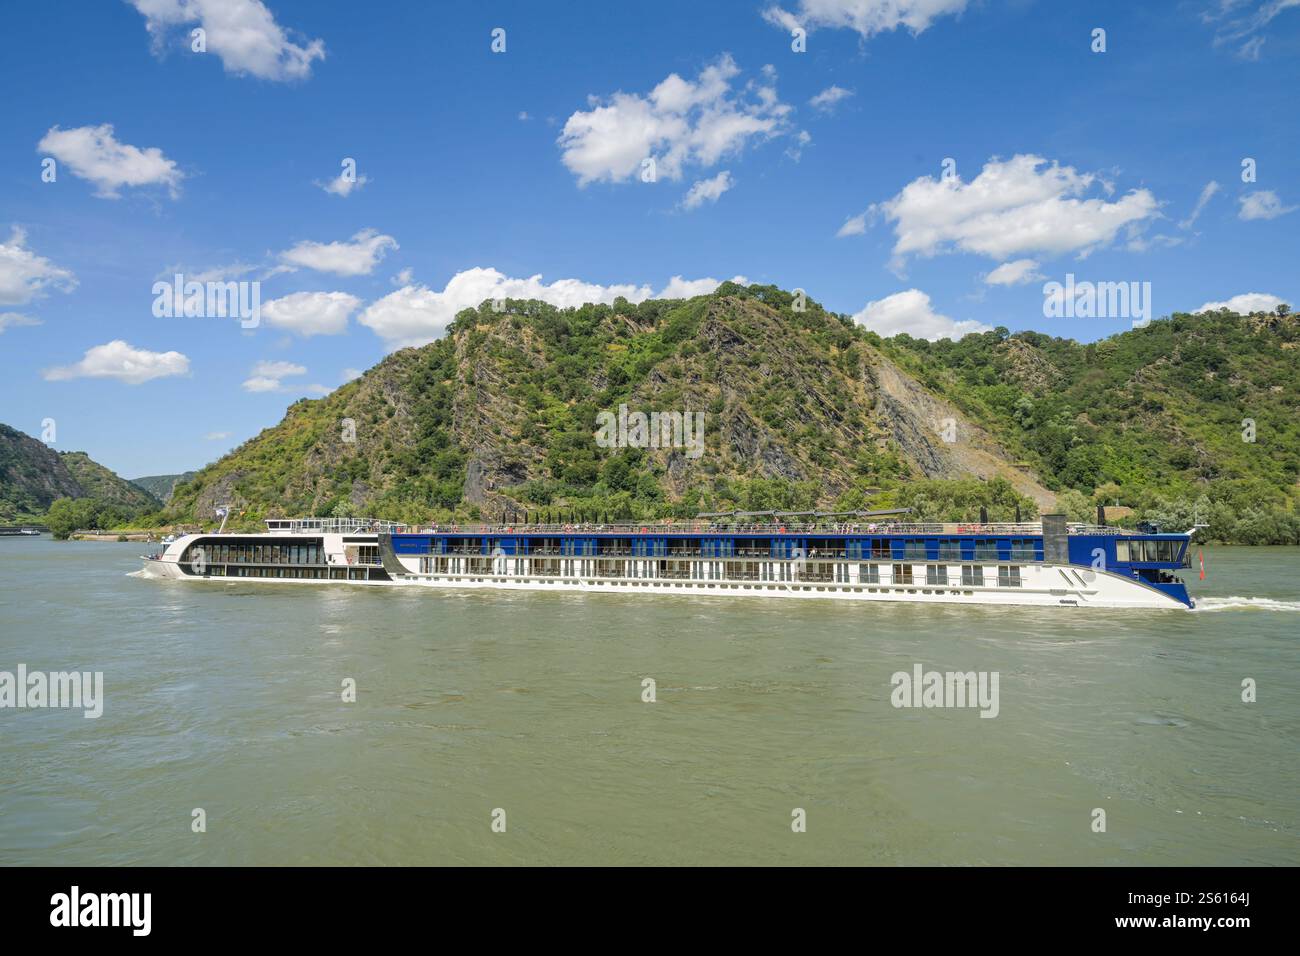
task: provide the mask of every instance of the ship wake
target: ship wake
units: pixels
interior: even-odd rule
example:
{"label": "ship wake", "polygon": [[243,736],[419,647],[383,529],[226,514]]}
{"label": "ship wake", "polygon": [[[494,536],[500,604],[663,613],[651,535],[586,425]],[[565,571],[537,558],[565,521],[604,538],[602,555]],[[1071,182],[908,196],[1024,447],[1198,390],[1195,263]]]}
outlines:
{"label": "ship wake", "polygon": [[1221,598],[1211,597],[1197,599],[1193,610],[1199,612],[1213,612],[1239,610],[1250,610],[1284,612],[1300,612],[1300,601],[1283,601],[1267,598],[1256,598],[1233,596]]}

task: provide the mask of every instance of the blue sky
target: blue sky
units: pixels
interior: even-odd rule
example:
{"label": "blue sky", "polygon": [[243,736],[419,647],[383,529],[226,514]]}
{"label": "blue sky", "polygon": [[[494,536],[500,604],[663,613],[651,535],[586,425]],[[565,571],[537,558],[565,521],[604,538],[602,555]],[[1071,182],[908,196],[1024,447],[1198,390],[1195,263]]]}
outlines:
{"label": "blue sky", "polygon": [[[1132,326],[1131,317],[1045,318],[1045,281],[1149,282],[1153,316],[1228,301],[1242,306],[1300,299],[1295,272],[1300,175],[1296,106],[1300,80],[1300,0],[1197,0],[1150,4],[1013,0],[794,0],[778,7],[766,2],[371,4],[294,0],[73,0],[7,9],[0,67],[5,94],[0,135],[0,420],[35,436],[53,418],[56,449],[82,450],[127,477],[198,468],[279,420],[290,401],[325,393],[399,346],[435,339],[457,309],[497,295],[543,297],[559,303],[701,291],[734,276],[796,288],[880,331],[935,336],[1000,325],[1091,340]],[[258,281],[262,309],[255,329],[230,318],[155,316],[155,282],[179,272],[189,280]],[[357,182],[339,181],[344,158],[355,159]],[[206,52],[191,52],[193,29],[205,30]],[[805,31],[805,52],[792,50],[794,25]],[[504,52],[493,52],[493,29],[504,28]],[[654,159],[654,181],[643,182],[643,159]],[[1241,179],[1246,158],[1254,160],[1254,182]]]}

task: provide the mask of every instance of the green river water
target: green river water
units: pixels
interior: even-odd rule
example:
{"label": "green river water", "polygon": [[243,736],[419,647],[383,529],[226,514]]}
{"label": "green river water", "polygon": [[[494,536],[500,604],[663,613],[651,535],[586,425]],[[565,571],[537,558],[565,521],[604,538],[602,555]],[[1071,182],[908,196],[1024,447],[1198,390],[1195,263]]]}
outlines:
{"label": "green river water", "polygon": [[[104,712],[97,720],[70,709],[0,709],[0,864],[902,864],[1265,865],[1300,864],[1300,548],[1207,548],[1207,581],[1190,583],[1202,606],[1194,612],[1034,610],[720,598],[162,582],[132,576],[144,544],[53,542],[49,539],[0,539],[0,671],[102,671]],[[998,716],[985,720],[976,709],[899,709],[891,705],[891,674],[924,670],[998,672]],[[1257,682],[1257,702],[1242,702],[1244,679]],[[203,808],[206,832],[192,832],[194,809]],[[642,701],[644,679],[655,681],[656,702]],[[356,702],[341,700],[346,679],[356,681]],[[806,815],[806,833],[791,828],[796,807]],[[1105,810],[1106,832],[1094,832],[1095,809]],[[493,811],[504,810],[505,832],[493,831]]]}

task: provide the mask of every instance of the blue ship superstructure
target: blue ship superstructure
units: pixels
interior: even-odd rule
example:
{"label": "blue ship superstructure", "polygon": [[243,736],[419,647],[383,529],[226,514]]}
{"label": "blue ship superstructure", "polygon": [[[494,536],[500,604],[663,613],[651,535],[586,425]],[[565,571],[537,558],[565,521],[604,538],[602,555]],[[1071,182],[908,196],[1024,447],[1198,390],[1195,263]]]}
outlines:
{"label": "blue ship superstructure", "polygon": [[[1096,592],[1098,579],[1121,579],[1189,608],[1193,604],[1176,570],[1190,566],[1190,533],[1161,533],[1156,527],[1133,531],[1103,525],[1069,524],[1063,515],[1046,515],[1041,522],[930,524],[880,520],[894,513],[864,513],[854,521],[794,523],[799,516],[767,512],[675,525],[501,525],[471,529],[453,527],[381,536],[380,553],[392,555],[390,573],[440,576],[599,580],[709,583],[778,590],[782,587],[864,591],[886,598],[907,594],[975,597],[979,595],[1044,589],[1062,604],[1076,603],[1081,593]],[[738,518],[762,518],[761,524]]]}

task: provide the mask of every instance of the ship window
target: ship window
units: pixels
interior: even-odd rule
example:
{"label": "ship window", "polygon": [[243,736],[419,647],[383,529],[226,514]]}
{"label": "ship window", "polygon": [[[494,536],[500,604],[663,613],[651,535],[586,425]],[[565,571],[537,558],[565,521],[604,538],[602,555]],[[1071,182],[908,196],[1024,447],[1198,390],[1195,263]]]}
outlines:
{"label": "ship window", "polygon": [[939,558],[943,559],[960,560],[960,539],[944,539],[940,541],[939,552]]}
{"label": "ship window", "polygon": [[1021,572],[1021,567],[1017,566],[1000,565],[998,569],[998,583],[1000,587],[1018,587],[1022,585]]}
{"label": "ship window", "polygon": [[927,557],[926,548],[926,542],[922,539],[907,539],[905,546],[905,551],[903,557],[923,560]]}
{"label": "ship window", "polygon": [[998,557],[997,552],[997,541],[994,539],[978,539],[975,544],[975,552],[974,557],[977,559],[995,559]]}
{"label": "ship window", "polygon": [[931,585],[945,585],[947,582],[947,569],[946,565],[927,565],[926,572],[926,584]]}
{"label": "ship window", "polygon": [[908,564],[893,564],[893,583],[898,584],[913,584],[912,565]]}
{"label": "ship window", "polygon": [[1013,560],[1029,560],[1031,561],[1036,559],[1036,551],[1034,539],[1014,539],[1011,541],[1010,558]]}
{"label": "ship window", "polygon": [[1130,552],[1130,542],[1127,540],[1120,540],[1116,542],[1116,556],[1118,562],[1126,563],[1131,561]]}
{"label": "ship window", "polygon": [[962,568],[962,582],[963,586],[983,586],[984,582],[983,566],[979,565],[964,565]]}
{"label": "ship window", "polygon": [[880,580],[879,573],[879,564],[861,564],[859,570],[859,578],[861,582],[867,583],[878,584]]}
{"label": "ship window", "polygon": [[889,539],[873,539],[871,545],[871,557],[878,559],[887,559],[891,557],[890,544]]}

